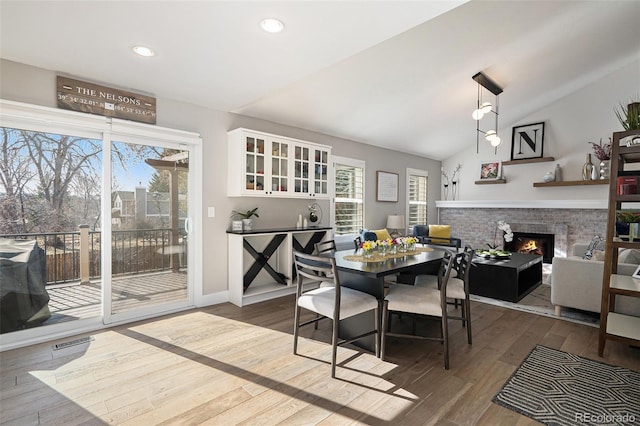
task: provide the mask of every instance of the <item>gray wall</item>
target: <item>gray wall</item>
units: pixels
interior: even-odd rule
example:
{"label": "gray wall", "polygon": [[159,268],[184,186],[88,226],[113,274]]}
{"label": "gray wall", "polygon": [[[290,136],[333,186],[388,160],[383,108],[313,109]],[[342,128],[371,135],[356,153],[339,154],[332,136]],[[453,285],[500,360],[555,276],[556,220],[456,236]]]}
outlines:
{"label": "gray wall", "polygon": [[[319,133],[244,116],[209,109],[164,98],[157,98],[157,125],[199,133],[203,140],[203,191],[202,195],[203,213],[203,286],[205,295],[210,295],[227,290],[227,270],[226,231],[229,227],[231,211],[259,207],[260,216],[255,223],[255,227],[295,226],[298,214],[307,211],[308,200],[269,199],[261,198],[231,198],[226,196],[226,178],[229,167],[234,167],[227,164],[226,132],[239,126],[322,144],[331,145],[333,155],[356,158],[366,161],[366,226],[373,228],[384,226],[388,214],[405,213],[406,167],[429,171],[429,216],[432,223],[437,219],[435,200],[439,198],[440,178],[440,162],[384,149]],[[0,98],[56,108],[56,72],[33,67],[5,60],[0,60]],[[399,203],[375,202],[375,178],[377,170],[399,173]],[[329,202],[322,202],[323,224],[328,224],[329,212]],[[208,218],[206,214],[208,206],[216,207],[216,218]],[[87,79],[82,76],[74,76],[79,79]],[[98,82],[108,86],[110,82]]]}

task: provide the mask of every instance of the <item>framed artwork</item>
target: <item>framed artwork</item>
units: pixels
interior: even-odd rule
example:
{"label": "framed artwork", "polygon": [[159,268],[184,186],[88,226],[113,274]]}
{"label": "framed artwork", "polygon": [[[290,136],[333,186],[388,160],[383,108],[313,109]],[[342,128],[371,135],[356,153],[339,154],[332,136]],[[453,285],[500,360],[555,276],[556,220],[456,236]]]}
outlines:
{"label": "framed artwork", "polygon": [[501,161],[487,161],[480,163],[480,180],[496,180],[501,178],[502,172],[502,165]]}
{"label": "framed artwork", "polygon": [[640,266],[638,266],[634,273],[633,272],[632,277],[636,279],[640,279]]}
{"label": "framed artwork", "polygon": [[398,174],[394,173],[387,172],[381,171],[377,171],[376,180],[376,201],[393,202],[398,202]]}
{"label": "framed artwork", "polygon": [[513,127],[512,134],[511,160],[538,158],[543,158],[544,128],[544,122],[530,124]]}

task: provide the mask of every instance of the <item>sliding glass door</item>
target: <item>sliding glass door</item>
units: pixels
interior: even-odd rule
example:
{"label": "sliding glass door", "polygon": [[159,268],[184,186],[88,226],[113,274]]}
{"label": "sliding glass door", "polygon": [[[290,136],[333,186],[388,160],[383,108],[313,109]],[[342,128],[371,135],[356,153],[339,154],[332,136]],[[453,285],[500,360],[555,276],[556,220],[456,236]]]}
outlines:
{"label": "sliding glass door", "polygon": [[201,164],[201,140],[196,134],[152,126],[0,100],[0,242],[0,347],[7,348],[100,328],[107,324],[145,318],[194,306],[194,285],[201,260],[198,250],[200,235],[192,231],[200,225],[201,201],[193,195],[201,191],[199,180]]}
{"label": "sliding glass door", "polygon": [[112,207],[110,213],[111,237],[111,287],[107,317],[113,321],[143,312],[149,313],[158,312],[174,307],[188,306],[190,300],[189,283],[189,240],[190,222],[189,199],[189,150],[169,143],[148,145],[115,141],[111,145],[111,187]]}

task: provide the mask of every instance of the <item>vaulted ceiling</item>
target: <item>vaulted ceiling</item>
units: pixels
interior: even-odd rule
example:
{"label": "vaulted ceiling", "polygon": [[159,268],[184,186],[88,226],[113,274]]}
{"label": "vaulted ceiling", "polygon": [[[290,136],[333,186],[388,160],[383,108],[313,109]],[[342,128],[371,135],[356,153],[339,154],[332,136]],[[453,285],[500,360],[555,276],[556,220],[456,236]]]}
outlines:
{"label": "vaulted ceiling", "polygon": [[[0,57],[83,79],[219,110],[233,112],[436,159],[444,159],[475,144],[475,122],[469,116],[476,103],[476,83],[470,78],[481,70],[505,89],[500,98],[500,127],[506,127],[542,107],[634,61],[640,56],[640,1],[244,1],[19,1],[0,1]],[[281,34],[266,34],[257,25],[265,17],[278,17],[286,26]],[[137,57],[130,49],[139,43],[153,48],[158,54],[151,58]]]}

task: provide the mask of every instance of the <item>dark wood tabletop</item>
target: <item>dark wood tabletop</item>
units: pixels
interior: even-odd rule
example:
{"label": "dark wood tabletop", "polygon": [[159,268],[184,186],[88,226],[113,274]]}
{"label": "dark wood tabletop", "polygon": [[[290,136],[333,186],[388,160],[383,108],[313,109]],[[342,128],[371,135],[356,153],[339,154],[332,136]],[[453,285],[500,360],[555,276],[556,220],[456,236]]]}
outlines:
{"label": "dark wood tabletop", "polygon": [[439,264],[444,255],[444,249],[434,248],[433,251],[408,254],[403,257],[390,258],[377,262],[372,262],[352,261],[344,259],[344,257],[356,254],[360,254],[360,252],[356,253],[352,250],[348,250],[336,251],[335,256],[337,269],[342,271],[355,273],[375,278],[383,277],[413,270],[426,264],[435,263]]}

